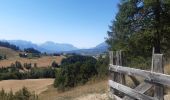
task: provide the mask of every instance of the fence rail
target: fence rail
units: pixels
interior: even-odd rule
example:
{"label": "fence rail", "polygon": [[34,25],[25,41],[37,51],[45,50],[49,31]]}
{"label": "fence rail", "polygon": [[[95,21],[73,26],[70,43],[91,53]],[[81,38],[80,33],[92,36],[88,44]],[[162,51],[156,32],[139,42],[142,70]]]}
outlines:
{"label": "fence rail", "polygon": [[[110,63],[109,68],[111,79],[109,80],[109,84],[112,94],[116,95],[117,98],[119,98],[119,100],[156,100],[164,100],[164,86],[169,86],[170,88],[170,75],[162,74],[164,73],[163,66],[164,68],[163,61],[163,55],[161,54],[153,54],[152,61],[152,67],[150,71],[146,70],[142,70],[128,67],[122,66],[124,58],[123,60],[122,57],[123,59],[122,51],[116,51],[115,53],[112,51],[110,51]],[[133,89],[127,86],[126,83],[125,75],[129,76],[137,87],[134,88]],[[144,78],[144,81],[140,83],[136,77],[137,76],[139,76]],[[153,95],[150,95],[145,92],[149,91],[150,90],[154,90]]]}

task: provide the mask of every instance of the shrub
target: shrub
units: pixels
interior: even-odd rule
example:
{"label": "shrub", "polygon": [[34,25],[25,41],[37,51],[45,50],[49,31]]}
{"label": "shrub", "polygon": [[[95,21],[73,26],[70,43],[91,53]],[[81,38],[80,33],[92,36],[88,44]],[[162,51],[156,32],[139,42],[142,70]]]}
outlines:
{"label": "shrub", "polygon": [[83,84],[87,82],[90,78],[96,75],[97,75],[96,62],[98,61],[92,57],[76,55],[75,55],[68,57],[69,58],[63,60],[62,63],[62,64],[58,70],[56,72],[56,76],[54,84],[54,86],[58,88],[58,90],[65,90],[70,88],[73,87],[77,86],[79,84]]}
{"label": "shrub", "polygon": [[12,91],[10,93],[6,93],[4,90],[3,88],[0,92],[0,100],[38,100],[38,96],[28,91],[28,89],[24,87],[25,88],[23,88],[14,94]]}
{"label": "shrub", "polygon": [[52,67],[57,68],[60,66],[55,62],[57,61],[53,61],[51,65]]}

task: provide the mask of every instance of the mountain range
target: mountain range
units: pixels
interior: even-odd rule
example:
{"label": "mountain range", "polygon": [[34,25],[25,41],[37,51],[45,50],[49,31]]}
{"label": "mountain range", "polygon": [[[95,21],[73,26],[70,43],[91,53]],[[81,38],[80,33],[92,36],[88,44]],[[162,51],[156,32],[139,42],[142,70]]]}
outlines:
{"label": "mountain range", "polygon": [[10,42],[8,43],[13,44],[17,46],[22,50],[26,48],[34,48],[42,52],[53,53],[74,53],[86,55],[99,54],[100,54],[107,51],[108,45],[104,42],[92,48],[86,49],[80,49],[76,47],[71,44],[61,43],[55,43],[51,41],[48,41],[44,43],[38,45],[38,44],[33,43],[29,41],[19,40],[1,40],[3,41]]}

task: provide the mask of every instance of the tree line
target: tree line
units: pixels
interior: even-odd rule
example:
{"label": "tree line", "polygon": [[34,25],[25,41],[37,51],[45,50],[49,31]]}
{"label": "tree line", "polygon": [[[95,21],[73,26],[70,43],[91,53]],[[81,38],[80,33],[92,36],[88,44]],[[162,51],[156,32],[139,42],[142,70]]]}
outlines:
{"label": "tree line", "polygon": [[12,65],[8,67],[4,67],[0,68],[0,80],[16,79],[31,79],[46,78],[55,78],[55,70],[57,70],[53,67],[39,68],[38,68],[35,62],[33,65],[30,63],[25,63],[22,65],[19,61],[15,61],[17,62],[10,64]]}
{"label": "tree line", "polygon": [[0,46],[2,47],[6,47],[12,49],[16,51],[19,50],[19,47],[15,45],[11,44],[7,42],[0,41]]}

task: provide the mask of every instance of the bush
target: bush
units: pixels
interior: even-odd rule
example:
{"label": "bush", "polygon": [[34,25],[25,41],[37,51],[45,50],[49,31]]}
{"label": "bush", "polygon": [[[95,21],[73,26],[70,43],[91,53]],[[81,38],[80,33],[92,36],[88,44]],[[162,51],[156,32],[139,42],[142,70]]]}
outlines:
{"label": "bush", "polygon": [[18,61],[15,62],[15,67],[18,69],[23,69],[22,64]]}
{"label": "bush", "polygon": [[0,68],[0,80],[16,79],[27,79],[31,78],[31,79],[46,78],[55,78],[55,69],[48,67],[50,68],[32,68],[28,71],[23,72],[19,72],[19,70],[15,67],[10,67],[6,68]]}
{"label": "bush", "polygon": [[108,54],[105,58],[99,57],[99,58],[96,64],[96,67],[98,75],[99,78],[104,77],[108,75],[108,69],[109,61],[109,57]]}
{"label": "bush", "polygon": [[[107,72],[107,68],[106,66],[107,62],[100,62],[104,65],[101,66],[100,64],[97,65],[97,63],[99,63],[96,59],[92,57],[83,56],[77,55],[73,55],[62,61],[62,65],[60,67],[56,72],[56,77],[54,82],[54,86],[59,90],[65,90],[70,88],[73,87],[77,86],[79,84],[84,84],[90,79],[93,77],[99,75],[97,74],[102,74],[101,71],[102,72],[101,70],[103,70],[105,75]],[[104,68],[105,66],[106,68]],[[99,70],[100,68],[100,71]]]}
{"label": "bush", "polygon": [[51,65],[53,68],[58,68],[60,66],[55,62],[57,61],[53,61]]}
{"label": "bush", "polygon": [[30,70],[32,68],[32,64],[30,63],[24,63],[24,67],[28,70]]}
{"label": "bush", "polygon": [[24,87],[25,88],[23,88],[14,94],[12,91],[10,93],[6,93],[3,89],[0,91],[0,100],[38,100],[38,96],[28,91],[28,89]]}
{"label": "bush", "polygon": [[7,59],[6,55],[1,55],[0,53],[0,60],[2,60]]}

